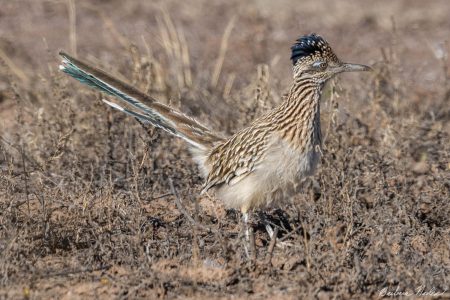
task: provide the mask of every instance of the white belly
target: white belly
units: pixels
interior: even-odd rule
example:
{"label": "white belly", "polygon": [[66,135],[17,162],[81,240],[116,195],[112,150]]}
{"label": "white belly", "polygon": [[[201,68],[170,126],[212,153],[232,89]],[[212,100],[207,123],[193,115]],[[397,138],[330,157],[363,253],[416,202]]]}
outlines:
{"label": "white belly", "polygon": [[301,179],[313,174],[317,166],[320,156],[320,151],[313,148],[304,153],[292,148],[285,141],[277,140],[272,143],[262,161],[251,174],[231,186],[225,185],[219,188],[219,194],[227,207],[236,208],[240,208],[245,211],[251,208],[266,206],[274,202],[278,202],[295,192],[295,188]]}

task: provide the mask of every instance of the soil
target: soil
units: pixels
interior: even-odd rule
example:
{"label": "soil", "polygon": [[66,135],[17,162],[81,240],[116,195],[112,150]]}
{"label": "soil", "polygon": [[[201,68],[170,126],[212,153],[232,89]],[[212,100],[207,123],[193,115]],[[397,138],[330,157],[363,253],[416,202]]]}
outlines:
{"label": "soil", "polygon": [[[331,299],[450,297],[450,74],[449,69],[450,3],[444,0],[346,1],[292,0],[270,1],[176,1],[62,0],[0,1],[0,299],[220,298]],[[251,221],[255,234],[255,257],[245,255],[240,212],[226,209],[213,193],[200,195],[202,178],[184,142],[154,128],[145,128],[133,119],[105,107],[101,100],[106,96],[76,82],[58,71],[60,49],[89,61],[131,83],[156,98],[182,110],[220,133],[228,136],[279,103],[291,83],[290,47],[298,36],[313,32],[323,35],[343,61],[372,65],[374,72],[342,75],[326,85],[322,105],[323,155],[317,173],[299,184],[298,194],[275,207],[253,213]],[[269,220],[278,231],[275,248],[263,225]]]}

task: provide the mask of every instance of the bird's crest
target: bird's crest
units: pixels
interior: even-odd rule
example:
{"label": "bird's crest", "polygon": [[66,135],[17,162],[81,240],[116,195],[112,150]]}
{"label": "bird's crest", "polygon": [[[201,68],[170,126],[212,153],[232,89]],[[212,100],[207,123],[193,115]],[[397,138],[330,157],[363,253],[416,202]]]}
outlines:
{"label": "bird's crest", "polygon": [[297,41],[291,48],[292,52],[291,59],[294,66],[297,62],[299,60],[313,59],[320,56],[329,58],[334,59],[338,59],[325,39],[318,35],[314,33],[307,35],[303,36],[297,39]]}

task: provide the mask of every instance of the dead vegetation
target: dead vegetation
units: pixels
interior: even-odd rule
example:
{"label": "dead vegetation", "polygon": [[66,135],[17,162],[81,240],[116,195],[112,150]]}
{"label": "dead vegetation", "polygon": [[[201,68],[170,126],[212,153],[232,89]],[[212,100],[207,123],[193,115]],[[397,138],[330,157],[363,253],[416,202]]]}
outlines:
{"label": "dead vegetation", "polygon": [[[324,18],[307,28],[314,8],[320,16],[330,4],[304,3],[302,10],[289,11],[289,0],[280,8],[269,2],[227,3],[203,1],[178,6],[169,0],[163,8],[155,4],[126,4],[119,2],[38,1],[21,17],[23,3],[3,5],[17,20],[0,20],[4,37],[0,38],[0,135],[0,298],[84,298],[231,297],[328,298],[379,297],[381,289],[412,291],[424,285],[425,290],[449,291],[450,253],[449,210],[450,178],[450,125],[448,44],[437,38],[448,35],[449,21],[439,11],[450,9],[446,1],[430,5],[400,1],[391,10],[408,12],[384,25],[382,11],[372,6],[353,10],[352,19],[360,26],[356,33],[343,12],[353,1],[344,1],[334,17]],[[121,76],[156,98],[179,108],[228,135],[280,101],[281,93],[289,84],[288,48],[294,38],[305,30],[323,32],[343,59],[374,65],[375,73],[365,76],[346,76],[328,84],[323,105],[324,156],[319,170],[313,179],[301,184],[304,191],[276,210],[260,214],[253,219],[256,236],[257,260],[247,261],[242,248],[238,212],[226,211],[213,195],[199,197],[200,176],[183,143],[152,127],[145,130],[134,120],[104,107],[102,96],[57,72],[57,49],[67,47]],[[35,30],[46,29],[45,42],[35,46],[28,34],[19,35],[13,24],[37,18],[47,17],[53,26],[37,21]],[[267,218],[278,227],[278,242],[286,242],[289,247],[274,247],[263,228],[261,218]],[[150,32],[129,29],[141,18],[151,26]],[[408,30],[417,23],[422,29]],[[71,16],[68,24],[60,16]],[[277,9],[280,15],[267,13]],[[204,10],[211,14],[201,17]]]}

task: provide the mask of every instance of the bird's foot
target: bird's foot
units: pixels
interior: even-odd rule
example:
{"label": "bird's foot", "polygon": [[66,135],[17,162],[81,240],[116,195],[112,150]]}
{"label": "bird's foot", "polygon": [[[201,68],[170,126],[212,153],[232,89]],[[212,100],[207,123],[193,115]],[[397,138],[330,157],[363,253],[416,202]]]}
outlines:
{"label": "bird's foot", "polygon": [[[266,224],[265,227],[268,234],[270,238],[270,240],[276,239],[277,238],[278,230],[274,230],[270,224]],[[293,243],[286,241],[277,241],[276,244],[277,247],[284,249],[288,248],[293,246]]]}

